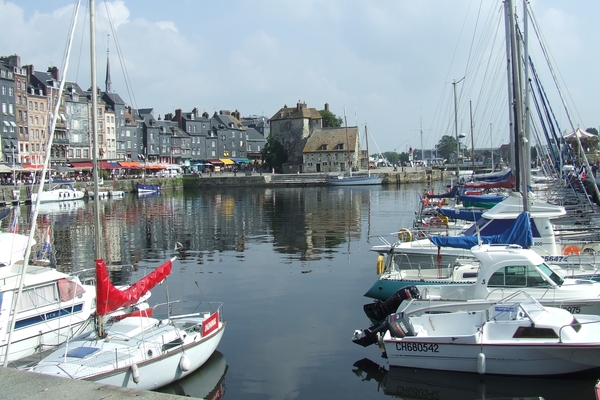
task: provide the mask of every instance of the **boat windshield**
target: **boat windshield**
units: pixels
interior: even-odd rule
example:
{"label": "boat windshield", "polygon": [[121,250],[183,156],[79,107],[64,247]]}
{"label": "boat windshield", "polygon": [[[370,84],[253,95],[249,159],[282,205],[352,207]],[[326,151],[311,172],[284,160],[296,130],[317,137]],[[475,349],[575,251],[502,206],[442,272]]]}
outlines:
{"label": "boat windshield", "polygon": [[543,264],[537,265],[538,269],[540,269],[542,273],[548,277],[548,279],[552,280],[556,285],[560,286],[563,284],[564,280],[555,272],[547,265],[545,263],[541,263]]}

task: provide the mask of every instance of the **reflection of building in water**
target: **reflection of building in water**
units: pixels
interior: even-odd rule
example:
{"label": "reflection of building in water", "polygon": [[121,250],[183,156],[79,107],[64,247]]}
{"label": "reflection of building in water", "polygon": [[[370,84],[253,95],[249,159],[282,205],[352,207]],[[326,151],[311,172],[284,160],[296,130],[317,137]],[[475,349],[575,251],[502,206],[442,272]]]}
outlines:
{"label": "reflection of building in water", "polygon": [[321,259],[321,254],[325,251],[356,239],[360,239],[361,223],[361,210],[365,202],[363,198],[369,194],[369,190],[358,190],[351,188],[334,188],[325,187],[315,190],[307,191],[297,188],[273,191],[271,199],[272,205],[271,225],[273,226],[274,245],[280,252],[294,254],[300,252],[302,260]]}
{"label": "reflection of building in water", "polygon": [[110,218],[112,219],[106,219],[101,222],[102,228],[103,239],[105,250],[104,255],[107,266],[114,265],[121,265],[121,252],[122,234],[121,230],[123,225],[122,221],[120,221]]}

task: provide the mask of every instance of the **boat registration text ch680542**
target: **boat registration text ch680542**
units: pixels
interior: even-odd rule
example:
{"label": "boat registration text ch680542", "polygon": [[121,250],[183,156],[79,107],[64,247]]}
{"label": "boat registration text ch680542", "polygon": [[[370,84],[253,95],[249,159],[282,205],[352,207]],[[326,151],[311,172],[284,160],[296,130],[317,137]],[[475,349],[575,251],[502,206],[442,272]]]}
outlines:
{"label": "boat registration text ch680542", "polygon": [[396,350],[399,351],[422,352],[426,353],[428,352],[435,353],[439,353],[439,348],[438,344],[419,343],[407,342],[400,342],[396,344]]}

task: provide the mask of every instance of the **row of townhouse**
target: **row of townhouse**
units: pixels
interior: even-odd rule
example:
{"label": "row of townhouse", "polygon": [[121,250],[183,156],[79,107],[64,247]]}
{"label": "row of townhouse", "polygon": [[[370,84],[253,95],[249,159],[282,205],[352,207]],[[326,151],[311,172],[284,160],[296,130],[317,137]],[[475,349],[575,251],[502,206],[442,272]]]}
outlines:
{"label": "row of townhouse", "polygon": [[[102,92],[98,87],[98,134],[99,160],[134,161],[144,160],[149,163],[168,163],[184,165],[194,165],[210,160],[231,163],[235,160],[248,163],[259,159],[269,133],[269,126],[267,118],[260,116],[241,118],[240,113],[223,110],[211,117],[205,112],[200,116],[197,107],[190,112],[177,111],[156,119],[152,108],[133,109],[116,93],[112,93],[107,63],[106,89]],[[19,56],[0,57],[0,102],[2,109],[0,114],[1,156],[6,165],[38,165],[43,163],[53,115],[57,102],[56,124],[50,153],[52,165],[85,164],[92,158],[91,115],[91,89],[84,90],[75,82],[65,82],[63,93],[59,95],[60,76],[58,68],[52,67],[45,72],[36,71],[32,65],[21,66]]]}

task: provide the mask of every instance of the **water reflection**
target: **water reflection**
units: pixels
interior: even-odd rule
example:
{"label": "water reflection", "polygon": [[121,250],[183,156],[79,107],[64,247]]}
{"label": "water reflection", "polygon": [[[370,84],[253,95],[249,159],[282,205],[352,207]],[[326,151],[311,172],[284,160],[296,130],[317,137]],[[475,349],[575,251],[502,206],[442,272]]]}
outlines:
{"label": "water reflection", "polygon": [[205,364],[191,375],[173,384],[156,390],[160,392],[195,398],[203,398],[213,400],[222,399],[226,391],[225,377],[227,373],[228,367],[225,358],[221,352],[215,351]]}
{"label": "water reflection", "polygon": [[365,358],[354,363],[353,372],[364,381],[375,381],[379,384],[377,390],[393,397],[400,397],[404,399],[430,399],[449,400],[517,398],[522,399],[595,399],[594,391],[595,379],[588,374],[571,377],[517,377],[473,374],[469,373],[440,371],[395,367],[385,367],[369,359]]}
{"label": "water reflection", "polygon": [[[364,188],[287,188],[277,189],[267,188],[218,190],[178,193],[140,199],[136,196],[101,201],[103,246],[107,265],[131,265],[135,269],[149,261],[165,258],[178,241],[184,246],[183,259],[194,259],[199,264],[212,260],[220,253],[230,251],[242,254],[251,246],[270,243],[273,251],[285,255],[288,260],[314,261],[334,257],[331,250],[361,239],[361,233],[365,224],[370,224],[370,215],[372,191]],[[51,227],[54,248],[60,269],[66,272],[85,270],[93,267],[93,260],[89,255],[94,254],[93,203],[81,200],[76,202],[49,203],[39,206],[38,231],[45,233],[47,226]],[[33,211],[30,206],[23,206],[21,224],[26,227]],[[39,234],[38,242],[43,243],[43,234]]]}

